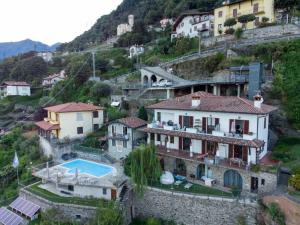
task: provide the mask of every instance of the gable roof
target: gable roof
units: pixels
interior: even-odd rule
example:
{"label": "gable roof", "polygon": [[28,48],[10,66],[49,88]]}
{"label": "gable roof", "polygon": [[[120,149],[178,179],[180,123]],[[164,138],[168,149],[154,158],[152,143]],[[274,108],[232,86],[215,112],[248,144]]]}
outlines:
{"label": "gable roof", "polygon": [[14,86],[30,86],[27,82],[23,82],[13,81],[5,81],[1,84],[3,85]]}
{"label": "gable roof", "polygon": [[173,26],[173,31],[176,31],[176,28],[185,17],[190,16],[197,16],[208,15],[211,13],[207,12],[200,12],[196,10],[188,10],[190,11],[186,11],[182,13],[181,13],[174,23]]}
{"label": "gable roof", "polygon": [[127,126],[131,128],[138,128],[144,126],[148,125],[147,124],[147,122],[139,118],[135,117],[125,117],[127,118],[122,118],[112,122],[113,123],[120,123]]}
{"label": "gable roof", "polygon": [[[254,101],[250,101],[250,100],[238,97],[230,96],[216,96],[209,93],[203,92],[197,92],[195,93],[173,99],[166,100],[159,103],[148,106],[147,108],[152,109],[172,109],[185,110],[196,111],[219,112],[234,113],[257,114],[267,114],[271,112],[276,110],[278,108],[268,105],[262,103],[261,108],[254,107]],[[199,98],[201,102],[199,106],[195,107],[192,106],[192,100],[194,97]]]}
{"label": "gable roof", "polygon": [[70,112],[79,112],[90,111],[103,110],[103,108],[98,106],[92,105],[94,104],[79,103],[73,102],[69,102],[71,103],[67,103],[53,106],[45,108],[44,109],[51,112],[61,113]]}

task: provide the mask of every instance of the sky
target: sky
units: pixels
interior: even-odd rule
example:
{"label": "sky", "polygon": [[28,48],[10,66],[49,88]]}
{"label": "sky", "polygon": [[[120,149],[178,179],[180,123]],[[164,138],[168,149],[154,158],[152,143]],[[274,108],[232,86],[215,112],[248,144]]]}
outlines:
{"label": "sky", "polygon": [[0,42],[5,42],[18,41],[26,39],[31,39],[35,41],[40,41],[46,44],[51,45],[58,42],[68,42],[74,39],[74,38],[90,28],[102,15],[108,14],[118,6],[123,0],[0,0]]}

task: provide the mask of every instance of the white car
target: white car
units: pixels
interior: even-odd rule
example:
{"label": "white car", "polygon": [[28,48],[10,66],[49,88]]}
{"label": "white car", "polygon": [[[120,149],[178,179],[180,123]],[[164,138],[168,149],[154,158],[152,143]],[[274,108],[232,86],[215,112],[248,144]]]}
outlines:
{"label": "white car", "polygon": [[152,82],[152,87],[159,87],[159,83],[158,82],[154,82],[153,84]]}
{"label": "white car", "polygon": [[159,87],[168,87],[173,85],[172,81],[164,80],[162,82],[161,80],[158,84]]}

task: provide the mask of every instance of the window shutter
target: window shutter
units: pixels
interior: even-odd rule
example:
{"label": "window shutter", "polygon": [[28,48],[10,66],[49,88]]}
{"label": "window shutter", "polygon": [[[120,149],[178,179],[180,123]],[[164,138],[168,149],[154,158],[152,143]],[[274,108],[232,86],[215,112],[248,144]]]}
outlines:
{"label": "window shutter", "polygon": [[233,148],[234,148],[232,144],[230,144],[229,147],[229,158],[233,158]]}
{"label": "window shutter", "polygon": [[202,154],[205,154],[206,152],[206,141],[204,140],[200,141],[202,142]]}
{"label": "window shutter", "polygon": [[232,129],[232,125],[234,120],[232,119],[230,119],[229,124],[229,133],[230,133]]}
{"label": "window shutter", "polygon": [[179,116],[179,122],[180,128],[184,127],[182,126],[183,122],[183,116]]}
{"label": "window shutter", "polygon": [[249,120],[245,120],[244,123],[244,131],[243,132],[244,134],[248,134],[249,132]]}
{"label": "window shutter", "polygon": [[189,127],[192,128],[193,127],[194,119],[191,115],[189,118]]}
{"label": "window shutter", "polygon": [[207,119],[208,118],[204,117],[202,119],[202,130],[206,132],[207,131],[206,127],[207,128],[206,124],[207,126]]}
{"label": "window shutter", "polygon": [[243,150],[242,157],[243,161],[247,162],[248,160],[248,153],[247,146],[243,146]]}
{"label": "window shutter", "polygon": [[183,146],[183,138],[181,137],[179,137],[179,150],[182,150]]}

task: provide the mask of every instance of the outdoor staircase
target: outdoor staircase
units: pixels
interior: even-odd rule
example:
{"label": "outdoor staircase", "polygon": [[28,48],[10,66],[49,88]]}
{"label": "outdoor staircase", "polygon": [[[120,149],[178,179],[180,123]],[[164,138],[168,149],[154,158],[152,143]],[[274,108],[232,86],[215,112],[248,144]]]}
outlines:
{"label": "outdoor staircase", "polygon": [[127,185],[125,184],[122,189],[120,194],[119,197],[120,202],[123,202],[125,194],[127,193],[128,189]]}
{"label": "outdoor staircase", "polygon": [[107,153],[103,153],[102,155],[102,159],[106,160],[110,162],[112,164],[116,163],[116,159],[111,156]]}

